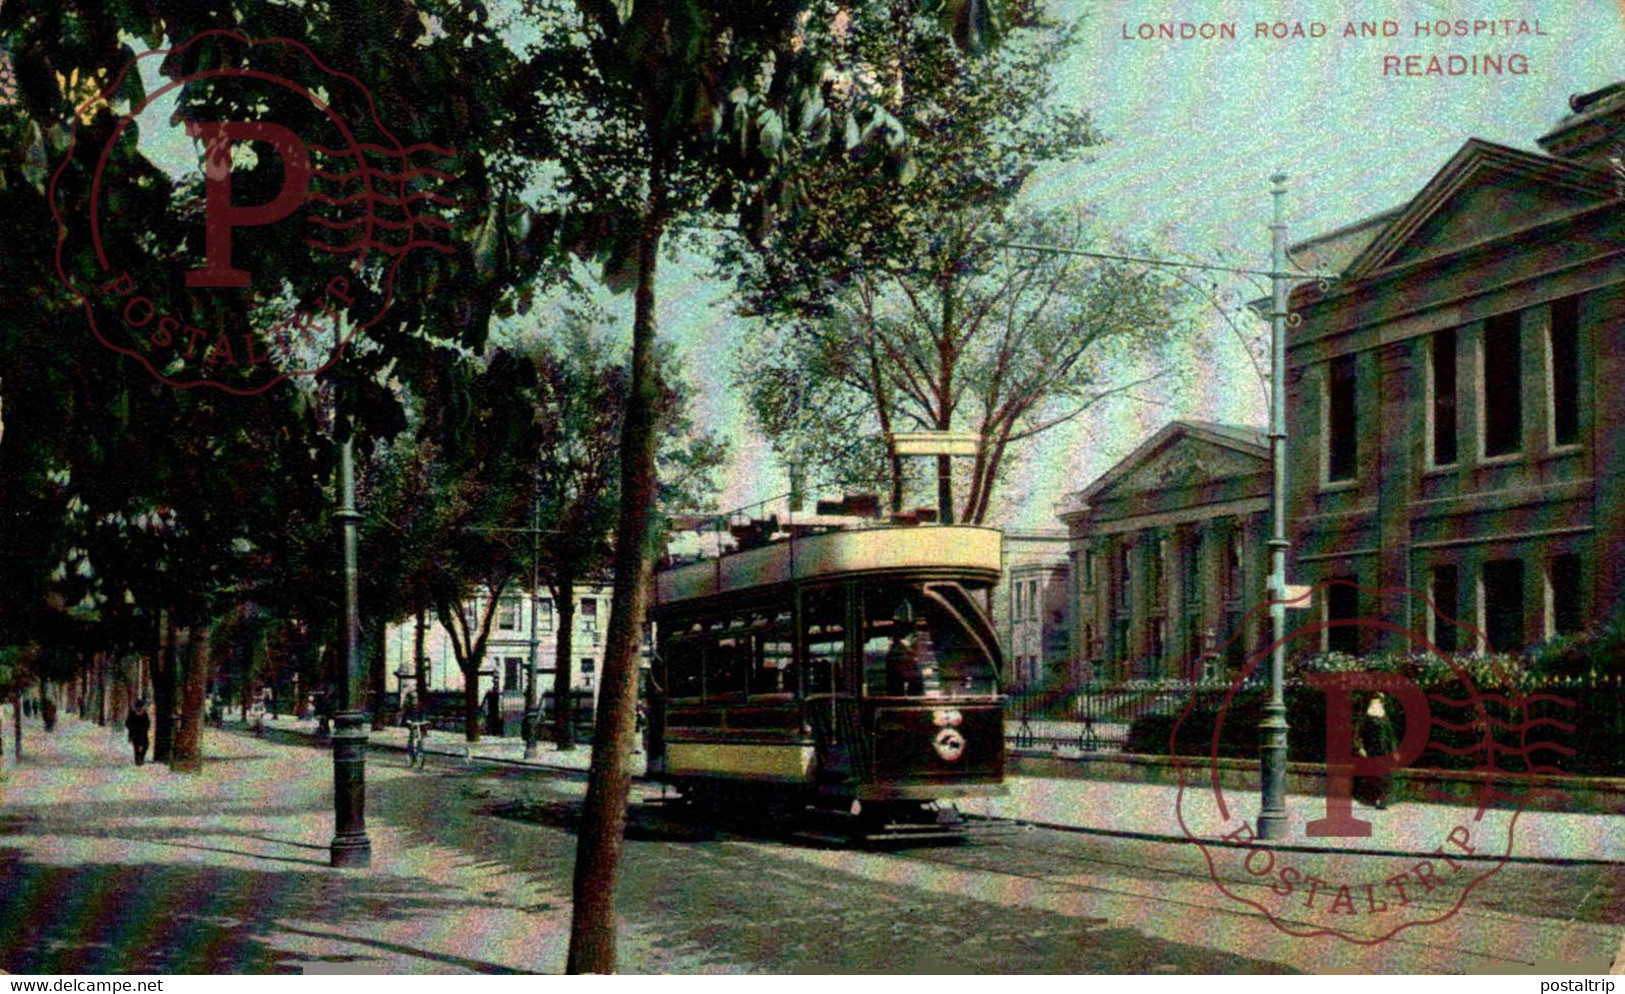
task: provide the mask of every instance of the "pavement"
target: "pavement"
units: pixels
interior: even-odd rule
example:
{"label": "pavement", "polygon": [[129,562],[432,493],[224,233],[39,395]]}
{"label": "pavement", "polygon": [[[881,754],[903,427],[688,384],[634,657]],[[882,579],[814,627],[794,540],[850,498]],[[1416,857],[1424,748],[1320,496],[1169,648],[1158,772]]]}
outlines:
{"label": "pavement", "polygon": [[[1369,824],[1369,836],[1310,837],[1306,824],[1327,816],[1324,797],[1288,795],[1286,831],[1274,847],[1282,850],[1372,852],[1427,856],[1444,847],[1452,857],[1552,862],[1625,862],[1625,817],[1551,810],[1552,801],[1540,799],[1521,809],[1502,804],[1479,810],[1477,805],[1399,802],[1379,811],[1353,802],[1350,815]],[[1004,796],[961,800],[957,805],[966,815],[1083,832],[1172,841],[1202,840],[1207,844],[1245,845],[1254,833],[1262,799],[1258,791],[1226,790],[1216,799],[1200,768],[1192,765],[1186,786],[1061,777],[1006,776]],[[592,751],[586,743],[561,753],[549,742],[539,743],[537,756],[526,761],[519,737],[486,737],[470,745],[457,733],[433,731],[426,746],[437,761],[490,761],[578,771],[588,770]],[[408,739],[404,727],[371,732],[372,746],[404,750]],[[314,737],[317,722],[284,717],[266,724],[272,729]]]}
{"label": "pavement", "polygon": [[[191,776],[131,765],[122,732],[65,717],[53,736],[25,723],[25,762],[18,767],[8,739],[0,798],[0,970],[28,973],[504,972],[560,969],[567,940],[573,815],[584,777],[526,777],[517,740],[489,739],[468,748],[454,735],[435,733],[428,773],[407,770],[398,755],[378,754],[367,766],[371,870],[333,870],[326,865],[332,827],[330,766],[291,739],[315,734],[314,722],[274,721],[264,742],[236,728],[206,731],[204,771]],[[706,844],[639,841],[623,884],[622,969],[653,972],[975,970],[1246,972],[1277,968],[1455,972],[1484,965],[1589,957],[1593,973],[1620,944],[1616,899],[1625,880],[1618,866],[1515,865],[1502,873],[1500,889],[1423,939],[1384,946],[1292,942],[1218,894],[1193,849],[1141,840],[1170,788],[1019,776],[978,814],[1068,826],[1071,837],[1037,828],[986,845],[899,855],[733,840]],[[818,941],[783,945],[790,920],[839,933],[838,955]],[[545,745],[534,765],[581,772],[589,749],[558,753]],[[404,732],[390,728],[373,738],[379,751],[404,746]],[[499,814],[515,795],[531,798],[520,821]],[[914,942],[935,928],[953,943]],[[659,791],[640,783],[639,798]]]}

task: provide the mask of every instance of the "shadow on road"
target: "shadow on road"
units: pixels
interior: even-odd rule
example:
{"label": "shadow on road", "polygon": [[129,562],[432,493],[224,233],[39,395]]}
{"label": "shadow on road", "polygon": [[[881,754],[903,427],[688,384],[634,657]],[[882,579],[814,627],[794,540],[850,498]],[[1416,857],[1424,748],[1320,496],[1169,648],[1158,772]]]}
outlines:
{"label": "shadow on road", "polygon": [[[7,882],[0,900],[0,946],[6,971],[28,974],[75,973],[297,973],[311,960],[352,963],[384,970],[382,957],[312,955],[291,949],[278,937],[335,938],[379,949],[392,962],[404,955],[457,970],[509,974],[509,968],[468,957],[348,936],[346,926],[361,920],[391,920],[423,915],[453,917],[465,902],[443,899],[432,886],[398,878],[322,874],[292,870],[250,870],[210,866],[151,864],[49,866],[28,861],[20,849],[0,847],[0,878]],[[316,927],[331,925],[333,932],[294,927],[289,922]]]}

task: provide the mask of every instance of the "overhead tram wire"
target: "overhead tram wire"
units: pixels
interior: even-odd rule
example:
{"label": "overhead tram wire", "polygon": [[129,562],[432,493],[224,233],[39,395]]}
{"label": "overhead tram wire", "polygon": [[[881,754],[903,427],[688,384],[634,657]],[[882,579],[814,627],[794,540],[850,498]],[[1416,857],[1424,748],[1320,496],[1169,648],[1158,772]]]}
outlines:
{"label": "overhead tram wire", "polygon": [[1272,271],[1210,263],[1200,263],[1122,254],[1098,252],[1062,246],[1042,245],[1018,242],[997,243],[1002,247],[1020,250],[1077,256],[1112,261],[1130,262],[1153,266],[1191,269],[1275,278],[1279,276],[1287,278],[1329,280],[1338,278],[1339,274],[1297,270],[1277,273]]}

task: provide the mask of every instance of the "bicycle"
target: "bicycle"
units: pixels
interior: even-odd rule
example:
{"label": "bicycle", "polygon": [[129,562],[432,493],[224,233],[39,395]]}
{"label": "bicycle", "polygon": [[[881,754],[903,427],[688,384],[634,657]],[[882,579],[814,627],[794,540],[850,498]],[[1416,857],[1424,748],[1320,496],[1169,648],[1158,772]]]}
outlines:
{"label": "bicycle", "polygon": [[408,730],[408,742],[407,747],[409,768],[422,769],[426,768],[427,751],[424,745],[427,735],[428,721],[409,721],[406,723]]}

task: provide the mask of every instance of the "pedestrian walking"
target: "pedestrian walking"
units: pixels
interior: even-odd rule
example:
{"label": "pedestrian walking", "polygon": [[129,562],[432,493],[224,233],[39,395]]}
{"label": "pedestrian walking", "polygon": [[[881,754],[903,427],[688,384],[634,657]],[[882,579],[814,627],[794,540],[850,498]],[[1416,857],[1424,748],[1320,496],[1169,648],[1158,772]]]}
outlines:
{"label": "pedestrian walking", "polygon": [[132,710],[127,716],[125,723],[129,739],[133,749],[135,765],[139,767],[144,765],[149,746],[150,718],[146,710],[146,701],[138,698]]}
{"label": "pedestrian walking", "polygon": [[[1393,757],[1398,751],[1398,738],[1386,710],[1382,694],[1374,694],[1368,703],[1365,713],[1360,717],[1356,737],[1357,752],[1363,757]],[[1357,798],[1377,809],[1386,808],[1391,783],[1393,764],[1379,774],[1357,778],[1354,791]]]}

